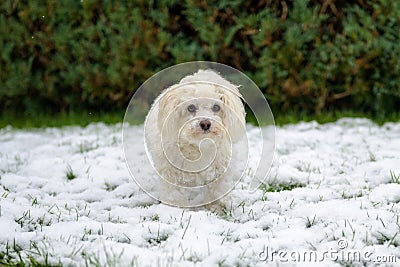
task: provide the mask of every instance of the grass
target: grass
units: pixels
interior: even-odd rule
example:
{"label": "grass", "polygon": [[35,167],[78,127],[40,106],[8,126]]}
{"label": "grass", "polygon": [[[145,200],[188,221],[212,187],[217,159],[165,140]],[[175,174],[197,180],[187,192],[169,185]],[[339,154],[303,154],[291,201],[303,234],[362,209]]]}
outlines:
{"label": "grass", "polygon": [[[3,113],[0,119],[0,129],[10,125],[15,128],[23,129],[28,128],[60,127],[63,126],[74,125],[85,126],[93,122],[102,122],[108,124],[122,123],[126,110],[122,109],[121,110],[112,112],[96,111],[82,111],[66,112],[54,114],[30,114],[20,115]],[[302,121],[312,121],[314,120],[322,124],[332,122],[344,117],[359,118],[368,118],[380,125],[386,122],[396,122],[400,121],[400,113],[394,114],[387,116],[373,116],[369,114],[360,113],[352,111],[327,111],[316,115],[305,114],[292,112],[278,114],[274,114],[275,124],[278,125],[292,124]],[[250,111],[247,115],[247,120],[249,123],[256,124],[256,120],[254,116]]]}
{"label": "grass", "polygon": [[300,188],[305,187],[305,185],[298,182],[287,183],[283,183],[271,182],[271,183],[260,184],[260,189],[264,192],[273,192],[290,191],[296,188]]}
{"label": "grass", "polygon": [[[37,246],[37,243],[31,242],[31,251],[24,251],[26,257],[21,256],[23,251],[15,241],[15,238],[11,246],[8,242],[5,250],[6,251],[0,252],[0,266],[15,266],[19,267],[30,266],[41,267],[58,266],[60,265],[54,265],[49,263],[49,254],[45,251]],[[37,258],[42,258],[44,261],[38,261]]]}
{"label": "grass", "polygon": [[[293,124],[297,123],[301,121],[307,122],[316,120],[319,124],[323,124],[337,121],[338,119],[346,117],[351,118],[366,118],[370,119],[376,123],[376,124],[381,125],[387,122],[400,122],[400,113],[392,114],[388,115],[372,116],[374,115],[348,110],[350,111],[325,111],[318,114],[313,115],[302,113],[289,112],[285,113],[278,114],[274,114],[275,124],[278,126],[289,124]],[[256,120],[252,114],[247,114],[247,121],[251,123],[255,124]]]}
{"label": "grass", "polygon": [[[58,263],[54,264],[50,263],[49,257],[51,256],[45,249],[38,246],[35,242],[31,242],[30,246],[30,250],[23,250],[19,246],[14,239],[13,244],[6,244],[6,248],[4,252],[0,252],[0,266],[14,267],[22,267],[29,266],[40,267],[63,266],[63,263],[58,260]],[[123,249],[120,253],[115,253],[112,248],[108,249],[104,246],[103,248],[105,253],[106,263],[105,265],[101,263],[100,256],[97,254],[88,254],[85,250],[80,253],[84,260],[86,266],[118,266],[124,251]],[[134,256],[129,266],[138,266],[137,262],[137,258],[138,257]],[[79,252],[80,248],[76,251]]]}
{"label": "grass", "polygon": [[71,166],[69,165],[67,165],[67,169],[65,175],[66,173],[66,177],[68,180],[72,180],[76,178],[77,176],[73,171]]}
{"label": "grass", "polygon": [[391,179],[391,183],[395,183],[400,184],[400,174],[398,174],[397,176],[395,172],[391,170],[390,173]]}
{"label": "grass", "polygon": [[315,226],[316,220],[315,222],[316,216],[315,214],[314,217],[312,219],[309,217],[305,218],[307,219],[306,224],[306,228],[311,228],[314,224]]}
{"label": "grass", "polygon": [[95,112],[88,111],[74,112],[63,113],[53,114],[31,114],[25,115],[7,114],[3,114],[0,118],[0,129],[10,125],[15,128],[23,129],[28,128],[60,127],[64,126],[73,125],[85,126],[93,122],[102,122],[108,124],[113,124],[118,123],[123,121],[125,109],[119,112],[101,112],[103,111]]}
{"label": "grass", "polygon": [[[107,124],[121,123],[124,116],[124,109],[120,112],[108,113],[100,112],[96,113],[87,112],[62,113],[53,115],[45,114],[18,116],[13,115],[0,117],[0,128],[10,124],[16,128],[30,128],[57,127],[69,125],[78,125],[85,126],[93,122],[103,122]],[[7,245],[6,251],[0,252],[0,266],[51,266],[51,254],[41,250],[37,253],[38,247],[33,245],[31,249],[23,249],[14,242]],[[342,117],[357,117],[372,118],[378,125],[388,121],[400,121],[400,115],[377,118],[373,118],[367,115],[350,112],[339,112],[331,113],[327,112],[315,116],[301,115],[293,113],[283,114],[278,114],[275,119],[277,125],[315,120],[321,123],[332,122]],[[62,214],[57,205],[53,205],[48,211],[52,216],[33,217],[28,209],[21,217],[14,220],[22,227],[41,230],[41,228],[55,222],[64,220]],[[297,181],[290,181],[286,183],[274,181],[259,186],[263,193],[288,191],[307,186]],[[168,233],[162,233],[158,227],[146,240],[150,246],[161,246],[169,237]],[[181,212],[179,237],[182,241],[192,230],[191,214],[184,219],[184,211]],[[227,210],[226,216],[233,217],[235,207],[244,214],[248,210],[249,220],[255,220],[252,206],[243,201]],[[379,232],[378,244],[398,247],[398,232],[385,235]],[[100,256],[96,254],[86,254],[82,252],[82,256],[87,265],[101,266]],[[114,254],[106,250],[107,263],[117,265],[121,258],[122,252]],[[65,207],[65,211],[76,215],[76,221],[82,216],[88,216],[90,212],[85,206],[85,211]],[[314,215],[304,218],[306,228],[311,228],[322,221]],[[77,174],[70,165],[66,165],[65,180],[72,180],[77,178]],[[98,229],[86,229],[82,241],[88,235],[104,235],[103,225]],[[400,183],[400,173],[390,170],[390,183]],[[32,207],[36,208],[42,205],[40,198],[28,196]],[[183,257],[188,261],[195,263],[202,260],[193,252],[188,256]],[[149,217],[150,221],[164,223],[157,213],[153,213]],[[85,153],[93,148],[83,143],[79,147],[79,153]],[[342,199],[362,197],[364,193],[360,192],[356,195],[346,195],[343,190]],[[117,186],[106,182],[104,186],[105,190],[110,192],[115,190]],[[222,242],[233,242],[228,230]],[[297,204],[293,197],[288,207],[292,208]],[[262,230],[266,231],[273,227],[272,222],[271,225],[264,226]],[[226,265],[224,258],[217,262],[222,266]],[[136,242],[128,237],[125,242],[129,244]],[[371,161],[376,160],[374,154],[370,152]],[[7,197],[9,189],[3,192],[3,197]],[[302,171],[311,171],[309,165]],[[144,204],[144,208],[149,208],[152,204]],[[132,265],[137,265],[135,257],[132,261]],[[382,204],[377,202],[372,205],[376,207]],[[179,223],[179,218],[170,220]],[[383,229],[387,225],[381,220]],[[254,120],[250,116],[248,122]],[[16,159],[17,163],[23,159]],[[112,222],[110,214],[108,220]],[[121,223],[118,218],[116,223]],[[319,197],[321,202],[323,197]]]}

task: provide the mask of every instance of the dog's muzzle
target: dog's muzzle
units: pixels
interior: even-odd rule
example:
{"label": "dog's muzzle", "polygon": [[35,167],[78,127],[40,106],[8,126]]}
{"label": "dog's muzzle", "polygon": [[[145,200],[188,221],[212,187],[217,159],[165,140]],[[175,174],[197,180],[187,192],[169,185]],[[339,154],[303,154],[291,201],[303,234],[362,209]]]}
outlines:
{"label": "dog's muzzle", "polygon": [[211,125],[211,121],[208,119],[203,119],[205,120],[201,120],[199,124],[200,128],[205,132],[206,132],[210,131]]}

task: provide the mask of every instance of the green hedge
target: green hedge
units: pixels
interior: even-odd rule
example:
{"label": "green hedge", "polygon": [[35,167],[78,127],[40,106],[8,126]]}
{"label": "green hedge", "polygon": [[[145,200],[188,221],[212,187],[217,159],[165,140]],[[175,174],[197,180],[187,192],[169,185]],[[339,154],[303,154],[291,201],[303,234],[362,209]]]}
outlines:
{"label": "green hedge", "polygon": [[290,112],[303,112],[313,114],[328,110],[350,110],[381,115],[394,112],[400,107],[400,0],[356,1],[292,1],[270,0],[252,1],[244,0],[198,1],[193,0],[143,1],[50,0],[46,1],[3,0],[0,4],[0,112],[12,111],[29,114],[87,109],[116,110],[125,108],[134,90],[155,72],[177,63],[195,60],[208,60],[224,63],[247,73],[263,90],[275,113]]}

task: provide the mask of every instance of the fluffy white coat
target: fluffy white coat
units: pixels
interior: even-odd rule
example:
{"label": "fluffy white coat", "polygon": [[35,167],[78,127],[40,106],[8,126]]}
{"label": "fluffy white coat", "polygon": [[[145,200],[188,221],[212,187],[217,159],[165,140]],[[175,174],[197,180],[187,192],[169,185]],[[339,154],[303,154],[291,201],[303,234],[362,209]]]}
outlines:
{"label": "fluffy white coat", "polygon": [[231,190],[241,174],[234,171],[236,164],[235,155],[241,151],[235,151],[235,144],[242,139],[245,133],[245,114],[239,91],[237,86],[229,82],[213,70],[200,70],[196,73],[184,78],[178,83],[164,90],[153,104],[145,122],[145,138],[147,150],[155,169],[160,177],[157,198],[167,204],[186,207],[193,207],[213,203]]}

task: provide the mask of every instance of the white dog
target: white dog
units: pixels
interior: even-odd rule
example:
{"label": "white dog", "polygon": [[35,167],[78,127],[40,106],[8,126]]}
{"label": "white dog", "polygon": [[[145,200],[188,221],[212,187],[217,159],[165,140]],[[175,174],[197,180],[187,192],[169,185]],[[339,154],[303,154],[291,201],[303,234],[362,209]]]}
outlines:
{"label": "white dog", "polygon": [[164,203],[184,207],[194,207],[212,203],[226,194],[240,178],[235,171],[235,155],[239,152],[234,149],[235,144],[242,139],[245,134],[245,113],[238,87],[223,78],[213,70],[200,70],[196,73],[185,77],[178,83],[164,90],[153,104],[145,122],[145,138],[147,151],[150,156],[153,166],[160,177],[159,193],[156,197]]}

